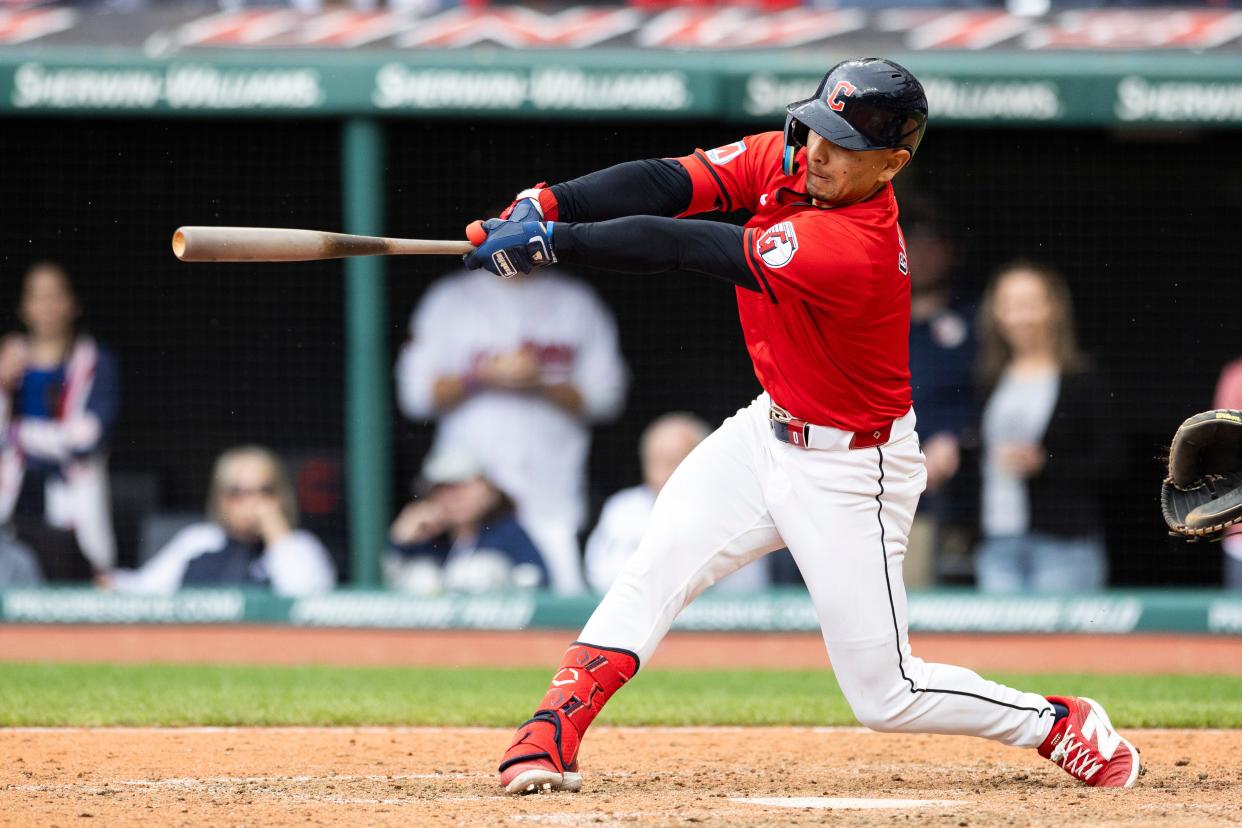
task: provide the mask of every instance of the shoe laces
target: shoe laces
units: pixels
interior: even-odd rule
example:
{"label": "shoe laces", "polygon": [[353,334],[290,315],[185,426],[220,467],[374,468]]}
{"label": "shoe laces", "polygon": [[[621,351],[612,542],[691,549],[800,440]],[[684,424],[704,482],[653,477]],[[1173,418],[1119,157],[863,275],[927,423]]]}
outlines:
{"label": "shoe laces", "polygon": [[1049,759],[1060,766],[1074,777],[1087,783],[1105,764],[1102,756],[1087,743],[1075,737],[1074,733],[1070,730],[1052,752]]}

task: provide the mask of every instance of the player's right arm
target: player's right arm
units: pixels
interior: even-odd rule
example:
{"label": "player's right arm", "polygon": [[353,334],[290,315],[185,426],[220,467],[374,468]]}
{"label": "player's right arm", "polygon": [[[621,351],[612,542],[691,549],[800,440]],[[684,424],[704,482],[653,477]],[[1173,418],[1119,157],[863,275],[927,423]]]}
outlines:
{"label": "player's right arm", "polygon": [[538,222],[532,232],[545,233],[554,223],[561,231],[554,244],[551,236],[540,241],[516,226],[503,227],[497,219],[482,226],[488,242],[478,253],[466,256],[467,267],[485,267],[506,276],[558,257],[568,263],[584,263],[629,273],[655,273],[677,270],[700,272],[755,291],[761,288],[746,254],[746,238],[742,228],[721,222],[672,219],[710,211],[756,210],[758,198],[773,170],[782,138],[779,133],[764,133],[705,152],[700,150],[680,158],[628,162],[550,188],[543,185],[523,192],[501,217],[517,223]]}

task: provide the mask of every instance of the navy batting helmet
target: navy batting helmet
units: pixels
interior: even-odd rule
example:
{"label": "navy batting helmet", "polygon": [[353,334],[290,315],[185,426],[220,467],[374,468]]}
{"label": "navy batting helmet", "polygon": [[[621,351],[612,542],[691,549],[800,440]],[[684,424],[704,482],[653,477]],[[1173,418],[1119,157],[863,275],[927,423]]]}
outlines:
{"label": "navy batting helmet", "polygon": [[813,97],[790,104],[786,110],[784,170],[788,175],[798,171],[794,156],[799,146],[806,145],[808,129],[833,143],[849,150],[871,150],[889,148],[904,148],[914,154],[926,128],[928,106],[922,85],[907,69],[891,61],[878,58],[863,58],[840,62],[826,74]]}

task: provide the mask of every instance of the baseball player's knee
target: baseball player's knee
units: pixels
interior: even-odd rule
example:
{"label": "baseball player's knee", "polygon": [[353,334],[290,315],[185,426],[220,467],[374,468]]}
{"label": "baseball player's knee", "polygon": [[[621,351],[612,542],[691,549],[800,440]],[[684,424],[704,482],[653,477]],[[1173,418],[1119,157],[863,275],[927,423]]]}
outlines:
{"label": "baseball player's knee", "polygon": [[866,728],[880,732],[899,732],[907,729],[913,717],[911,707],[916,704],[917,698],[911,691],[911,685],[888,659],[882,659],[867,667],[844,675],[841,666],[837,666],[839,682],[857,720]]}
{"label": "baseball player's knee", "polygon": [[898,712],[882,698],[868,697],[863,699],[849,699],[851,708],[858,722],[868,729],[879,732],[895,732],[901,730],[901,719]]}

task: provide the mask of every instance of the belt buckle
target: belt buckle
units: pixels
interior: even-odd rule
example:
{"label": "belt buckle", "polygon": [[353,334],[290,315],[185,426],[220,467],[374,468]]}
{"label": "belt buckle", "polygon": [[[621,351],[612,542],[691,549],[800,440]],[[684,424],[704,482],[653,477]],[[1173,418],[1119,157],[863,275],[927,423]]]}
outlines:
{"label": "belt buckle", "polygon": [[777,405],[771,403],[770,410],[770,419],[785,426],[789,444],[802,449],[809,449],[808,441],[810,424],[806,421],[792,416],[789,412]]}

